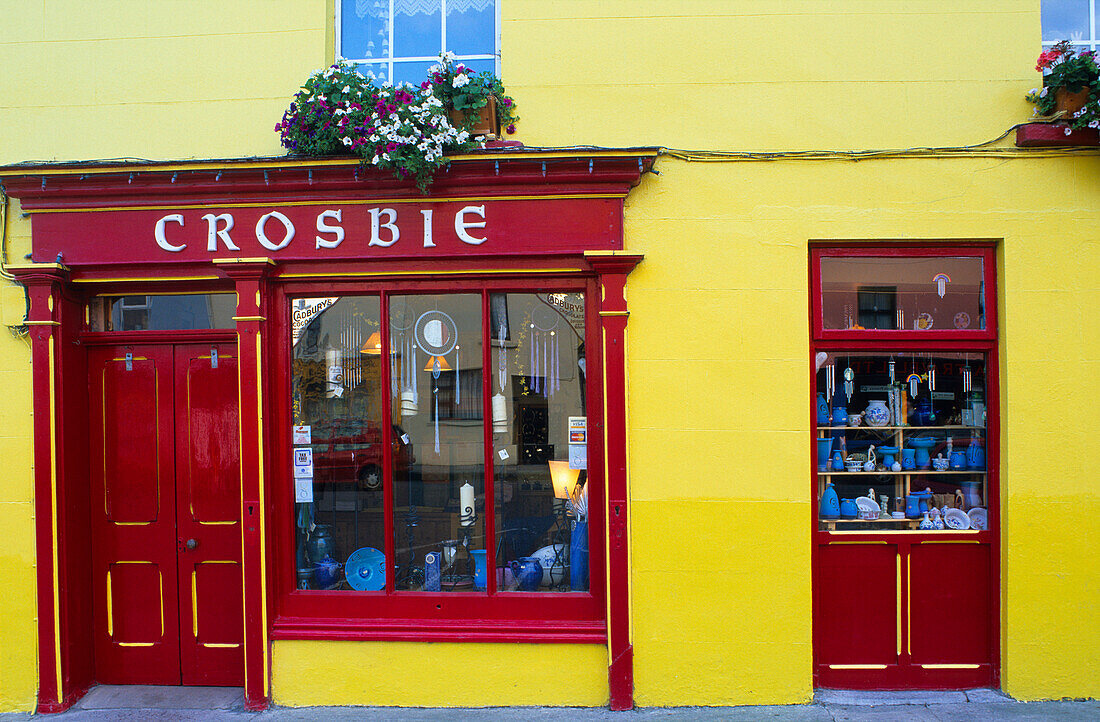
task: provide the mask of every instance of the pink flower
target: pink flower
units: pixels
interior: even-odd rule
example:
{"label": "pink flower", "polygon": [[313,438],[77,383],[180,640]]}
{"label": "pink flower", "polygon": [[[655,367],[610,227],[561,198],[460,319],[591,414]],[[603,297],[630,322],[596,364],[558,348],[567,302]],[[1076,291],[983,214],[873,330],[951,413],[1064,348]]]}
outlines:
{"label": "pink flower", "polygon": [[509,124],[506,129],[507,134],[514,134],[515,132],[515,125],[513,124]]}
{"label": "pink flower", "polygon": [[391,142],[387,144],[386,149],[387,152],[391,152],[397,149],[397,144],[392,142]]}
{"label": "pink flower", "polygon": [[512,105],[512,101],[510,98],[504,97],[503,102],[504,106],[509,107]]}

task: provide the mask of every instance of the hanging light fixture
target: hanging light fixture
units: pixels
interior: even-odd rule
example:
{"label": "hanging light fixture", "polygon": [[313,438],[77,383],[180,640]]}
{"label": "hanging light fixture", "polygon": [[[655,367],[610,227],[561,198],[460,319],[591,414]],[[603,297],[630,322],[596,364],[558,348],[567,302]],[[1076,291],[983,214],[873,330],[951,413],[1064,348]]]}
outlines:
{"label": "hanging light fixture", "polygon": [[580,470],[569,468],[569,461],[548,461],[555,498],[566,500],[572,500],[578,483]]}
{"label": "hanging light fixture", "polygon": [[381,355],[381,342],[380,333],[376,331],[370,335],[366,341],[361,346],[359,350],[360,354],[377,355]]}
{"label": "hanging light fixture", "polygon": [[438,362],[438,371],[451,371],[452,369],[445,356],[429,356],[423,371],[430,372],[435,369],[434,363]]}

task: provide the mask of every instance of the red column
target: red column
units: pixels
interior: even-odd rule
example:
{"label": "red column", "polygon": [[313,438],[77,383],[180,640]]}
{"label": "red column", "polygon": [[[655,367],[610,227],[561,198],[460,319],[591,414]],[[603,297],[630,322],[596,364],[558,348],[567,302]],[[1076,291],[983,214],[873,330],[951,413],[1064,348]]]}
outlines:
{"label": "red column", "polygon": [[633,709],[633,661],[631,631],[629,584],[629,529],[628,522],[629,492],[627,468],[626,375],[625,339],[628,314],[625,291],[627,275],[643,257],[636,255],[612,254],[586,254],[590,264],[600,275],[599,281],[602,299],[599,306],[603,367],[603,393],[605,408],[604,431],[608,570],[607,590],[608,602],[609,692],[611,709],[617,711]]}
{"label": "red column", "polygon": [[266,584],[267,544],[265,524],[264,395],[267,339],[263,336],[266,329],[267,285],[265,278],[275,266],[271,259],[214,259],[220,270],[235,282],[238,301],[236,317],[238,352],[240,415],[243,553],[245,707],[249,710],[264,710],[268,704],[270,671]]}
{"label": "red column", "polygon": [[60,712],[72,705],[85,690],[75,689],[70,679],[64,634],[66,623],[62,594],[63,563],[60,532],[64,525],[60,501],[61,450],[59,446],[60,404],[61,289],[68,276],[68,269],[58,264],[43,264],[11,269],[26,288],[30,303],[27,321],[31,346],[32,371],[35,511],[39,679],[38,712]]}

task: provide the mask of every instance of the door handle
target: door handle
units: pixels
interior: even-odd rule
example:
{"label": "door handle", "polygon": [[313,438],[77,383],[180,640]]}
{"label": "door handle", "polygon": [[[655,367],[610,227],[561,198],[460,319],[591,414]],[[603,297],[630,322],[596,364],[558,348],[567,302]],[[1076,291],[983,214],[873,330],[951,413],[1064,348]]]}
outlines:
{"label": "door handle", "polygon": [[186,545],[187,550],[194,550],[198,545],[198,541],[192,538],[187,540]]}

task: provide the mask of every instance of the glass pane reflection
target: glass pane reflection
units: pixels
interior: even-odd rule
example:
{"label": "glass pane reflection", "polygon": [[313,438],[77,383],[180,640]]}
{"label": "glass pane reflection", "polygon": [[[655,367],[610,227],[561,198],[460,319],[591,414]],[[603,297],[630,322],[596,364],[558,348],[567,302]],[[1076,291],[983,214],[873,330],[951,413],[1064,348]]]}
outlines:
{"label": "glass pane reflection", "polygon": [[[381,404],[381,354],[371,353],[371,340],[380,330],[378,297],[298,298],[292,302],[292,401],[294,433],[298,588],[304,589],[379,590],[385,586],[383,500],[383,443]],[[361,559],[373,560],[369,567],[356,564]],[[395,463],[400,464],[407,457],[395,456]]]}
{"label": "glass pane reflection", "polygon": [[486,560],[482,391],[482,338],[481,295],[392,296],[389,315],[392,425],[397,429],[397,444],[407,450],[408,463],[393,462],[394,496],[395,587],[399,590],[449,591],[480,591],[486,587]]}
{"label": "glass pane reflection", "polygon": [[584,459],[586,447],[581,437],[585,414],[584,296],[580,293],[490,294],[492,415],[498,580],[502,591],[588,591],[587,483]]}

